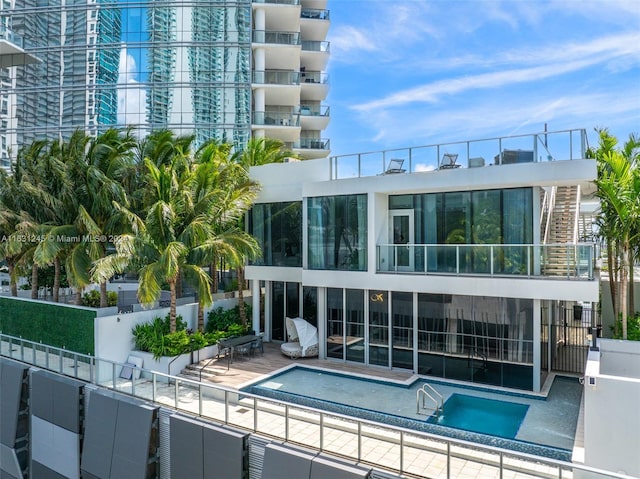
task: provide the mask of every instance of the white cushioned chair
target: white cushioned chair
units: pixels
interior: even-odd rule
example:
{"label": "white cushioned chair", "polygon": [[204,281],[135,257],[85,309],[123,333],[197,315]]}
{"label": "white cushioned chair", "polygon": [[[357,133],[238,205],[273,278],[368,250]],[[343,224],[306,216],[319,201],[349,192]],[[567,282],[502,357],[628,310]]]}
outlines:
{"label": "white cushioned chair", "polygon": [[288,341],[281,345],[281,352],[285,355],[293,359],[301,357],[314,357],[318,356],[319,342],[317,328],[301,318],[290,318],[286,317],[286,326]]}

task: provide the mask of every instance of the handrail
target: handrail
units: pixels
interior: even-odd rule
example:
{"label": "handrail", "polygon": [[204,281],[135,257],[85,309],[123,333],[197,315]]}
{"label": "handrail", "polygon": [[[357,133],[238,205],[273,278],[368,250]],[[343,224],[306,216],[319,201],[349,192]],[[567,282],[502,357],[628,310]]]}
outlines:
{"label": "handrail", "polygon": [[555,197],[557,190],[557,186],[553,186],[551,190],[550,197],[547,207],[548,211],[546,219],[545,232],[543,240],[543,244],[547,244],[549,240],[549,235],[551,218],[553,213],[553,209],[555,208]]}
{"label": "handrail", "polygon": [[[438,414],[443,411],[444,407],[444,398],[432,385],[428,383],[424,383],[423,386],[416,391],[416,404],[417,408],[416,413],[419,414],[420,412],[420,397],[422,392],[422,397],[423,401],[422,405],[422,409],[426,409],[425,398],[427,397],[433,401],[436,407],[435,407],[434,411]],[[437,399],[432,396],[427,390],[427,387],[437,398]]]}

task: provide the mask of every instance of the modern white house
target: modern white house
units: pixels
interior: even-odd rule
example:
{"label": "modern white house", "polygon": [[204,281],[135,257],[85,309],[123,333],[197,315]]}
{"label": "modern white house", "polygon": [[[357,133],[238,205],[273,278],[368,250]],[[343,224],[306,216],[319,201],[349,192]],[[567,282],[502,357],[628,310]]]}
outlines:
{"label": "modern white house", "polygon": [[[593,196],[596,162],[586,158],[587,141],[584,129],[486,139],[254,167],[250,175],[262,185],[262,191],[248,218],[249,231],[259,239],[264,255],[246,268],[246,277],[253,282],[254,328],[271,341],[286,341],[285,317],[302,317],[319,328],[320,358],[365,364],[374,367],[407,369],[419,374],[540,392],[550,371],[583,372],[589,347],[588,334],[597,321],[591,307],[600,300],[595,244],[580,239],[589,238],[591,222],[580,205]],[[260,324],[260,290],[264,288],[264,324]]]}

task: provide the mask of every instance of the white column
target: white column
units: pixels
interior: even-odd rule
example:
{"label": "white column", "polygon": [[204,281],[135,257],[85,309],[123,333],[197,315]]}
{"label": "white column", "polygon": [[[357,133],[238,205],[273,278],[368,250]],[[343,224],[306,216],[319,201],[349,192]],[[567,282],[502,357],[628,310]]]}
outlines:
{"label": "white column", "polygon": [[256,279],[251,281],[252,297],[252,317],[253,329],[256,334],[260,334],[260,298],[261,294],[260,285],[260,280]]}
{"label": "white column", "polygon": [[319,347],[319,359],[326,359],[326,292],[326,288],[322,287],[318,287],[317,290],[318,325]]}
{"label": "white column", "polygon": [[264,31],[266,28],[266,13],[264,8],[258,8],[255,10],[254,17],[254,30]]}
{"label": "white column", "polygon": [[541,299],[534,299],[533,302],[533,392],[540,392],[541,388]]}

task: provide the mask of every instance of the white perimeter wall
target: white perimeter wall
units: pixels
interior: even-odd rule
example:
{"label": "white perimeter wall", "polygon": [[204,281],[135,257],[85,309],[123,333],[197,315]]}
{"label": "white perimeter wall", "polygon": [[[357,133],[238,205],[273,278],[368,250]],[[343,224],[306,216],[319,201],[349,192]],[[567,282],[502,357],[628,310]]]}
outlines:
{"label": "white perimeter wall", "polygon": [[[600,351],[590,351],[585,373],[584,400],[584,438],[585,464],[589,466],[626,474],[635,477],[640,477],[640,378],[640,342],[609,340],[600,340]],[[606,374],[605,371],[621,373],[631,367],[635,370],[634,378],[621,375]],[[580,474],[580,478],[592,476]]]}

